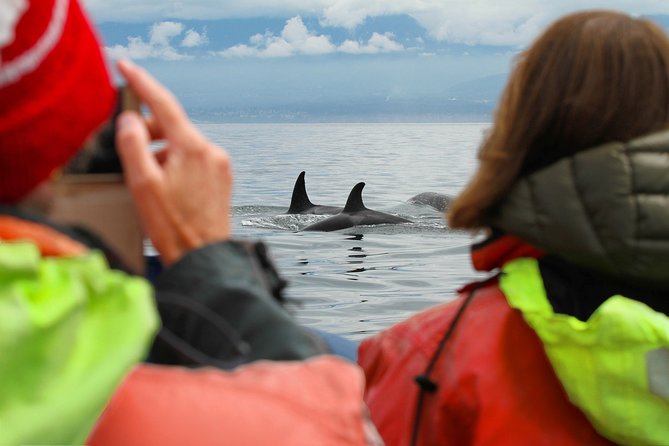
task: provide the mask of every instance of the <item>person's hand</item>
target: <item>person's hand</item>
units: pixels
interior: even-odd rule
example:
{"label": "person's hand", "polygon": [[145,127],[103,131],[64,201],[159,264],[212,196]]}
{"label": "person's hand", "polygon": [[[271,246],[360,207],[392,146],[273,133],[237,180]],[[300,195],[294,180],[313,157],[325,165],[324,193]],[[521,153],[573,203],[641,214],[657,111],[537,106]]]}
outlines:
{"label": "person's hand", "polygon": [[[213,242],[228,239],[231,231],[229,215],[232,185],[232,169],[230,160],[226,152],[205,139],[189,120],[182,108],[172,94],[145,71],[130,62],[120,61],[117,66],[130,87],[152,114],[145,121],[137,112],[125,111],[118,117],[116,138],[118,151],[124,168],[125,180],[133,198],[145,231],[166,264],[173,263],[189,251]],[[165,140],[164,149],[155,156],[149,150],[150,140]]]}

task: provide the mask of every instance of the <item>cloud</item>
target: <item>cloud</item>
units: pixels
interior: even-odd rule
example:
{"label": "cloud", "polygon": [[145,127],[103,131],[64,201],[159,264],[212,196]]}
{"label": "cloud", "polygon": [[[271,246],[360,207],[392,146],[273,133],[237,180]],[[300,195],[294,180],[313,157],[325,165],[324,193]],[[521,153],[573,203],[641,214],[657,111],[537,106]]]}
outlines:
{"label": "cloud", "polygon": [[206,45],[209,41],[206,32],[206,30],[200,33],[190,28],[186,33],[184,38],[181,43],[181,47],[191,48]]}
{"label": "cloud", "polygon": [[287,21],[280,35],[277,36],[270,32],[263,34],[255,34],[249,40],[250,45],[237,45],[216,53],[225,57],[259,57],[268,58],[287,57],[297,55],[324,55],[338,52],[353,54],[371,54],[403,51],[404,47],[393,39],[395,37],[390,33],[380,34],[375,32],[365,44],[357,41],[347,40],[338,46],[333,43],[330,36],[317,34],[309,30],[305,25],[300,16],[295,16]]}
{"label": "cloud", "polygon": [[313,17],[317,17],[321,15],[324,8],[337,0],[284,0],[280,1],[272,0],[199,0],[177,1],[153,0],[82,0],[86,8],[92,15],[94,19],[100,22],[125,22],[138,23],[159,20],[209,20],[265,17],[284,18],[299,15]]}
{"label": "cloud", "polygon": [[[365,22],[368,18],[391,15],[404,15],[412,17],[432,38],[446,42],[506,46],[525,46],[548,24],[564,14],[578,10],[601,8],[609,9],[613,8],[633,14],[648,15],[669,14],[669,2],[665,0],[565,0],[550,2],[546,0],[368,0],[286,0],[279,2],[272,0],[193,0],[186,2],[166,2],[162,0],[85,0],[85,4],[98,20],[135,22],[162,19],[209,19],[267,17],[293,17],[297,15],[319,18],[323,25],[353,29]],[[282,46],[284,51],[288,49],[283,43],[277,43],[277,52]]]}
{"label": "cloud", "polygon": [[391,33],[380,34],[375,32],[366,44],[362,44],[356,41],[347,40],[339,46],[338,50],[345,53],[356,54],[370,54],[394,52],[405,50],[403,46],[397,42],[393,40],[394,35]]}
{"label": "cloud", "polygon": [[549,24],[561,16],[574,11],[588,9],[616,9],[633,14],[651,15],[662,14],[669,14],[669,3],[665,0],[619,0],[615,2],[608,0],[565,0],[549,2],[544,0],[516,0],[512,1],[474,0],[398,0],[391,2],[384,0],[336,0],[324,9],[320,17],[323,25],[341,27],[352,29],[364,23],[368,18],[389,15],[409,15],[433,38],[440,41],[475,45],[479,44],[499,46],[526,46]]}
{"label": "cloud", "polygon": [[171,39],[181,34],[184,28],[183,24],[177,22],[165,21],[166,22],[157,23],[152,26],[149,33],[150,41],[153,44],[157,46],[169,46]]}
{"label": "cloud", "polygon": [[[152,24],[148,34],[148,42],[141,37],[137,36],[128,37],[128,44],[125,46],[117,44],[111,47],[106,47],[107,54],[114,59],[125,58],[137,60],[142,59],[182,60],[192,58],[192,56],[179,51],[173,46],[172,41],[176,38],[184,34],[184,26],[181,22],[167,21]],[[181,41],[180,46],[186,48],[191,48],[204,45],[208,42],[206,31],[200,33],[192,29],[188,29]]]}
{"label": "cloud", "polygon": [[[535,0],[519,0],[512,2],[481,0],[465,0],[445,1],[423,0],[401,0],[390,2],[383,0],[339,0],[324,9],[321,19],[321,25],[352,29],[364,23],[367,18],[389,15],[407,15],[413,18],[433,39],[455,43],[497,45],[502,46],[520,46],[528,43],[552,20],[568,9],[563,6],[567,3],[577,3],[573,0],[565,0],[558,6]],[[580,4],[589,2],[584,0]]]}
{"label": "cloud", "polygon": [[296,16],[288,20],[282,31],[281,35],[277,36],[269,32],[262,34],[256,34],[249,39],[250,45],[237,45],[217,53],[227,57],[265,57],[269,58],[284,57],[301,54],[306,55],[321,55],[336,52],[336,47],[331,41],[329,36],[323,35],[317,35],[307,29],[300,16]]}

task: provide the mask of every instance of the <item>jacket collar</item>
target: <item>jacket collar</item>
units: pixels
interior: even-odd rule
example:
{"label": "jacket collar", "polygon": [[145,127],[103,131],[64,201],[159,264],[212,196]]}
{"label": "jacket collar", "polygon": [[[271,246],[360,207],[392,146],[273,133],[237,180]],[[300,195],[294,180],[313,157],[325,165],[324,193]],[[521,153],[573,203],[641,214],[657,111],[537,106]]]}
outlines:
{"label": "jacket collar", "polygon": [[530,257],[538,259],[543,257],[544,253],[540,250],[516,237],[499,231],[494,231],[492,235],[483,241],[472,245],[471,252],[472,261],[474,268],[478,271],[492,271],[500,268],[505,264],[520,257]]}
{"label": "jacket collar", "polygon": [[92,247],[97,248],[96,244],[91,244],[88,240],[80,236],[71,228],[51,222],[46,216],[19,206],[0,204],[0,241],[29,240],[36,244],[43,256],[68,256],[81,255]]}
{"label": "jacket collar", "polygon": [[44,225],[8,215],[0,215],[0,242],[7,241],[30,241],[36,245],[43,256],[53,256],[53,257],[82,255],[87,251],[87,247],[64,234],[54,229]]}

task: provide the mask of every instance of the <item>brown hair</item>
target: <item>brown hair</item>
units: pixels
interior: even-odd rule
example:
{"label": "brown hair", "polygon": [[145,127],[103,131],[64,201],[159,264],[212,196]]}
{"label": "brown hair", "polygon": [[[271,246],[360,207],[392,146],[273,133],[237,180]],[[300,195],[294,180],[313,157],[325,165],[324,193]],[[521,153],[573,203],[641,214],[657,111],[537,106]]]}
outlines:
{"label": "brown hair", "polygon": [[486,225],[486,218],[511,187],[517,178],[547,166],[559,159],[593,146],[614,140],[625,141],[644,134],[669,127],[669,40],[660,28],[649,21],[610,11],[591,11],[569,15],[552,24],[519,59],[502,96],[492,128],[479,150],[479,168],[465,189],[451,204],[447,216],[451,228],[477,229]]}

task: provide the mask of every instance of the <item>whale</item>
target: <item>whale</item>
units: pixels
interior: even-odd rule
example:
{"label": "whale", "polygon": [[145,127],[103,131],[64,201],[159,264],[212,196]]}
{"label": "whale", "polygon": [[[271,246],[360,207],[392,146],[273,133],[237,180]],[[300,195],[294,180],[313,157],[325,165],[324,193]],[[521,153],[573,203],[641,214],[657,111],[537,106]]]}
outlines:
{"label": "whale", "polygon": [[302,171],[298,176],[294,185],[290,205],[287,214],[303,214],[326,215],[334,215],[340,213],[343,209],[342,207],[319,205],[312,203],[307,195],[305,183],[305,171]]}
{"label": "whale", "polygon": [[453,199],[451,196],[443,194],[432,192],[424,192],[411,197],[408,201],[409,203],[429,206],[440,212],[444,212],[448,207]]}
{"label": "whale", "polygon": [[390,224],[411,223],[411,221],[394,215],[369,209],[365,207],[362,199],[362,191],[365,185],[363,181],[354,186],[349,195],[344,209],[339,213],[303,228],[303,231],[333,231],[356,226],[386,224]]}

